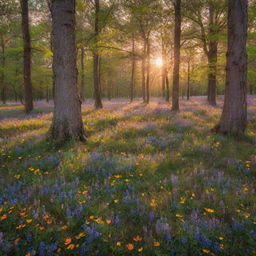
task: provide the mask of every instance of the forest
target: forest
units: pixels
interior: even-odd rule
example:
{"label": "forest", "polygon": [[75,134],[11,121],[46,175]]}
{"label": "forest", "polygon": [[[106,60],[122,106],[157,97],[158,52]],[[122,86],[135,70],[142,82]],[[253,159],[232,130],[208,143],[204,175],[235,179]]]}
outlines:
{"label": "forest", "polygon": [[0,0],[0,256],[53,256],[57,255],[120,256],[136,255],[155,256],[200,256],[204,255],[237,256],[256,256],[256,6],[256,0]]}

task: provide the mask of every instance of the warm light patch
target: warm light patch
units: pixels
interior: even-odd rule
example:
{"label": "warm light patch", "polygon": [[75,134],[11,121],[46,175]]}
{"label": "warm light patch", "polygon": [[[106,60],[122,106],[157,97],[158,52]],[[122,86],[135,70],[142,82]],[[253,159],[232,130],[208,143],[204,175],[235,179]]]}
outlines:
{"label": "warm light patch", "polygon": [[159,57],[154,60],[154,64],[158,67],[161,67],[163,65],[163,61],[161,57]]}

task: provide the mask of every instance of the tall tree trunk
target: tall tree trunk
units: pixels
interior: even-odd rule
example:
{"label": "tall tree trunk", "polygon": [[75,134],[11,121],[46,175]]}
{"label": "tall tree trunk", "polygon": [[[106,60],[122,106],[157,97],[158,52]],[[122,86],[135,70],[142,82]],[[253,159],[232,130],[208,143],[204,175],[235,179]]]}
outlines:
{"label": "tall tree trunk", "polygon": [[169,102],[170,95],[169,84],[168,73],[167,68],[165,74],[167,75],[165,76],[166,82],[166,97],[165,98],[166,102]]}
{"label": "tall tree trunk", "polygon": [[173,84],[172,103],[172,110],[179,110],[179,79],[180,59],[180,47],[181,27],[181,0],[175,0],[174,4],[175,12],[175,23],[174,42],[174,59],[173,78]]}
{"label": "tall tree trunk", "polygon": [[188,61],[187,72],[187,100],[191,99],[190,98],[190,60]]}
{"label": "tall tree trunk", "polygon": [[216,36],[215,29],[216,24],[215,23],[214,19],[215,13],[215,9],[213,3],[211,3],[209,7],[209,33],[210,37],[209,44],[209,48],[207,56],[208,58],[208,88],[207,95],[208,103],[213,106],[216,106],[216,86],[217,60],[217,56],[218,42],[214,37]]}
{"label": "tall tree trunk", "polygon": [[134,33],[132,36],[132,67],[131,74],[130,89],[130,102],[133,102],[134,96],[134,91],[135,75],[135,44]]}
{"label": "tall tree trunk", "polygon": [[95,43],[95,48],[93,52],[94,73],[93,75],[94,79],[94,90],[95,108],[98,109],[99,109],[103,107],[101,98],[100,81],[100,58],[97,47],[99,32],[99,19],[100,5],[99,0],[95,0]]}
{"label": "tall tree trunk", "polygon": [[146,55],[147,59],[146,64],[146,103],[149,103],[150,97],[150,66],[151,68],[150,60],[150,55],[151,51],[150,40],[151,39],[147,38],[147,48]]}
{"label": "tall tree trunk", "polygon": [[248,0],[229,0],[228,5],[228,46],[226,70],[226,78],[225,95],[223,111],[218,125],[212,130],[224,134],[239,136],[243,135],[245,131],[247,123],[247,101],[246,97],[247,83],[247,55],[246,50],[247,30],[248,14],[247,10],[248,4]]}
{"label": "tall tree trunk", "polygon": [[28,113],[33,110],[33,96],[32,92],[31,73],[31,44],[29,26],[29,15],[28,4],[28,0],[21,0],[22,21],[22,25],[23,43],[24,49],[23,64],[23,68],[24,88],[25,110]]}
{"label": "tall tree trunk", "polygon": [[2,34],[1,37],[1,46],[2,50],[1,48],[2,58],[2,65],[1,78],[0,82],[1,90],[1,99],[3,104],[6,104],[6,93],[5,76],[5,47],[4,38]]}
{"label": "tall tree trunk", "polygon": [[164,99],[166,95],[165,91],[166,79],[166,55],[164,41],[162,37],[162,65],[161,69],[162,83],[162,96]]}
{"label": "tall tree trunk", "polygon": [[55,79],[54,78],[55,84],[54,113],[51,131],[52,138],[58,143],[70,138],[75,140],[84,141],[85,139],[81,111],[81,102],[79,96],[77,84],[76,48],[75,39],[75,0],[64,1],[62,0],[53,0],[51,11],[53,23],[53,68]]}
{"label": "tall tree trunk", "polygon": [[86,92],[85,91],[85,78],[84,63],[84,47],[81,47],[81,54],[80,58],[81,57],[80,61],[81,63],[80,62],[81,66],[81,83],[80,88],[81,96],[81,100],[83,101],[85,100],[85,96]]}
{"label": "tall tree trunk", "polygon": [[146,100],[146,85],[145,87],[146,83],[146,55],[147,47],[145,39],[144,41],[143,50],[142,65],[142,93],[143,101],[145,104]]}

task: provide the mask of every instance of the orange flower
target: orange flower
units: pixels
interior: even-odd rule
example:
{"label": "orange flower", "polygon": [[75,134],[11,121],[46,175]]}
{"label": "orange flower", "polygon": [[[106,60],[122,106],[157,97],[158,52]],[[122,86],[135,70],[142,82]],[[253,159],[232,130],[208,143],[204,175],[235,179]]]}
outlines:
{"label": "orange flower", "polygon": [[110,219],[106,219],[106,223],[109,224],[113,223],[112,222]]}
{"label": "orange flower", "polygon": [[68,227],[69,226],[65,225],[61,227],[62,230],[66,230]]}
{"label": "orange flower", "polygon": [[121,242],[119,240],[116,244],[116,246],[120,247],[121,246]]}
{"label": "orange flower", "polygon": [[26,221],[27,223],[31,223],[32,221],[32,219],[27,219]]}
{"label": "orange flower", "polygon": [[25,256],[31,256],[30,252],[27,252]]}
{"label": "orange flower", "polygon": [[75,247],[75,245],[73,244],[69,244],[71,245],[68,245],[67,249],[69,250],[73,250]]}
{"label": "orange flower", "polygon": [[126,246],[129,251],[133,250],[134,249],[134,245],[130,243],[129,242]]}
{"label": "orange flower", "polygon": [[215,210],[210,208],[204,208],[205,211],[209,213],[211,213],[215,212]]}
{"label": "orange flower", "polygon": [[136,242],[143,240],[142,239],[142,237],[141,237],[137,235],[137,236],[132,239]]}
{"label": "orange flower", "polygon": [[0,219],[1,220],[3,220],[7,218],[7,215],[5,214],[1,216]]}
{"label": "orange flower", "polygon": [[160,246],[160,242],[156,241],[154,241],[154,245],[155,247],[159,247]]}
{"label": "orange flower", "polygon": [[64,243],[65,245],[69,245],[72,241],[72,239],[70,238],[66,238]]}
{"label": "orange flower", "polygon": [[206,249],[203,249],[202,252],[208,254],[210,251]]}

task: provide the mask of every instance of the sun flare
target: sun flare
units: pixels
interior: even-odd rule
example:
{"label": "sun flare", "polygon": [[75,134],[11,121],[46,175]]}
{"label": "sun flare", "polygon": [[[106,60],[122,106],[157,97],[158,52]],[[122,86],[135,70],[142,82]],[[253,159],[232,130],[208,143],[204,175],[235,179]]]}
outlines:
{"label": "sun flare", "polygon": [[154,64],[158,67],[161,67],[163,65],[163,61],[161,57],[159,57],[154,60]]}

